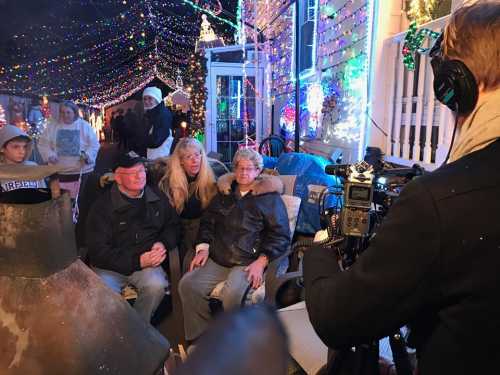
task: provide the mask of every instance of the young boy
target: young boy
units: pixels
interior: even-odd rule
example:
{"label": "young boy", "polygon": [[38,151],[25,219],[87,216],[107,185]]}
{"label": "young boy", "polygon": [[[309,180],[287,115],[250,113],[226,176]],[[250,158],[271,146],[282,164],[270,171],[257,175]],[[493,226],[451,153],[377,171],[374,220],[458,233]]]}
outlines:
{"label": "young boy", "polygon": [[[6,125],[0,129],[0,165],[12,164],[13,165],[37,165],[36,163],[27,160],[31,154],[32,146],[32,140],[27,134],[17,127],[12,125]],[[8,192],[20,189],[32,189],[47,188],[46,184],[44,180],[33,181],[27,180],[10,180],[0,179],[0,192]]]}

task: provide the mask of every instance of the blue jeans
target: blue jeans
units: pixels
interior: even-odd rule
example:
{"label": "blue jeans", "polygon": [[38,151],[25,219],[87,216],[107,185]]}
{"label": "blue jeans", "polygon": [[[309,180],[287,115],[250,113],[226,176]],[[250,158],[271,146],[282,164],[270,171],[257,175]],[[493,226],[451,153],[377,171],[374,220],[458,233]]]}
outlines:
{"label": "blue jeans", "polygon": [[114,291],[121,294],[121,290],[128,284],[133,285],[137,290],[137,298],[133,307],[144,320],[149,323],[151,318],[165,295],[165,290],[168,284],[165,272],[161,267],[149,267],[135,272],[128,276],[112,271],[93,267],[93,269],[104,282],[109,287]]}

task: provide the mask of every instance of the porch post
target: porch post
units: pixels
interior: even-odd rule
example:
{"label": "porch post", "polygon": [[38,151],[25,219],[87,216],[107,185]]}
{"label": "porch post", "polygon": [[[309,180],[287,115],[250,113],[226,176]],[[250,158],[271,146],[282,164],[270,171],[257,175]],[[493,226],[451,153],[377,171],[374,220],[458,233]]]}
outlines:
{"label": "porch post", "polygon": [[300,19],[299,11],[300,9],[299,4],[300,0],[295,0],[295,145],[294,149],[296,153],[300,151],[300,85],[300,42],[300,37],[299,33],[300,31],[300,27],[299,23]]}

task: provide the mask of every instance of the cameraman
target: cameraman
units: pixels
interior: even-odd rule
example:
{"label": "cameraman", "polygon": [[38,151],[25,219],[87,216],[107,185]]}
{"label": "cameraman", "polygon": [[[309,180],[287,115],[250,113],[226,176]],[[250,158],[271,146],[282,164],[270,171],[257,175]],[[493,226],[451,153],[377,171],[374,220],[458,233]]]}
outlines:
{"label": "cameraman", "polygon": [[[405,324],[411,327],[410,343],[417,348],[419,374],[470,374],[499,373],[498,357],[500,353],[500,150],[500,1],[478,3],[456,10],[444,32],[441,60],[433,61],[436,97],[457,112],[458,135],[448,164],[409,183],[391,209],[370,246],[346,272],[340,272],[335,252],[331,249],[317,247],[305,252],[304,273],[307,309],[316,332],[330,348],[341,349],[389,335]],[[448,79],[443,80],[455,89],[442,92],[443,73]]]}

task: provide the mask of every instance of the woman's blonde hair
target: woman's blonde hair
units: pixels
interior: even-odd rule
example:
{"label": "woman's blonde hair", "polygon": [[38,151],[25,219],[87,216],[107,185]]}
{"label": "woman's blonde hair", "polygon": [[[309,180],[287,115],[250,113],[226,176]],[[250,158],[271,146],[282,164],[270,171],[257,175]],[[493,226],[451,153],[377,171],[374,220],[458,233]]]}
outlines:
{"label": "woman's blonde hair", "polygon": [[[206,208],[217,191],[214,173],[208,162],[207,157],[202,144],[197,140],[193,138],[182,138],[176,146],[172,155],[168,158],[166,171],[159,183],[159,187],[167,196],[170,202],[175,208],[178,213],[182,212],[189,197],[194,193],[201,202],[202,208]],[[186,174],[181,163],[182,158],[187,154],[188,148],[195,148],[201,155],[201,163],[200,170],[194,182],[189,186]]]}
{"label": "woman's blonde hair", "polygon": [[464,6],[456,10],[451,16],[449,24],[445,29],[443,44],[443,52],[446,57],[450,59],[458,59],[465,63],[475,77],[478,84],[483,86],[484,91],[495,90],[500,84],[500,66],[499,62],[500,54],[500,2],[496,1],[479,1],[471,5]]}

